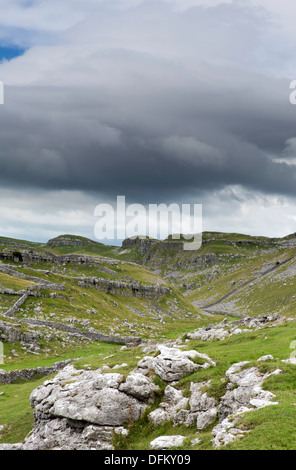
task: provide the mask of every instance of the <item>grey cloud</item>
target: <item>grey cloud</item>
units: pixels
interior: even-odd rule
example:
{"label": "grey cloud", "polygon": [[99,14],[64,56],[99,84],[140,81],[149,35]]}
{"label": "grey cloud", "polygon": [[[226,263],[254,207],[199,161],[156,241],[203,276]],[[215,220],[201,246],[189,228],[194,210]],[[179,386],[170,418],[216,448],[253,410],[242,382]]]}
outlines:
{"label": "grey cloud", "polygon": [[[272,56],[262,40],[269,19],[246,5],[222,5],[210,9],[196,8],[180,13],[159,2],[145,2],[142,6],[116,13],[105,12],[84,20],[65,33],[62,45],[33,49],[20,60],[1,68],[7,78],[5,105],[0,108],[0,179],[2,187],[16,187],[78,190],[104,193],[108,198],[121,193],[140,200],[177,199],[206,191],[214,191],[230,185],[239,185],[266,193],[294,194],[296,169],[273,158],[283,153],[287,141],[295,136],[295,109],[289,102],[288,80],[260,70],[260,51]],[[26,70],[26,86],[22,86],[20,76]],[[8,86],[15,81],[19,86]]]}
{"label": "grey cloud", "polygon": [[[286,165],[272,161],[267,151],[273,150],[269,140],[269,135],[274,139],[274,152],[279,148],[284,147],[288,137],[288,130],[277,121],[270,122],[270,109],[273,105],[267,102],[266,118],[263,112],[259,120],[256,98],[254,94],[254,109],[250,106],[243,119],[247,125],[238,132],[235,117],[241,112],[239,100],[228,109],[233,94],[220,91],[217,114],[204,114],[211,87],[205,99],[201,93],[196,103],[189,103],[190,89],[184,96],[184,89],[178,95],[178,89],[170,90],[157,100],[154,93],[139,95],[133,103],[131,93],[121,95],[116,105],[112,103],[107,113],[95,104],[92,93],[83,92],[84,109],[71,105],[61,113],[52,111],[51,100],[56,94],[51,90],[47,96],[45,89],[41,110],[37,108],[40,103],[38,92],[36,104],[32,92],[30,103],[24,104],[19,93],[14,113],[12,112],[13,90],[6,100],[6,120],[1,124],[0,177],[3,185],[20,185],[44,188],[63,189],[103,190],[108,194],[122,193],[138,195],[152,193],[162,198],[165,193],[179,195],[183,193],[205,188],[212,189],[231,184],[240,184],[268,192],[293,193],[295,181],[295,169]],[[261,142],[256,142],[260,123],[264,127],[269,120],[268,133],[261,136]],[[228,119],[221,120],[223,106],[226,110]],[[292,131],[292,120],[288,109],[286,120],[290,119]],[[77,97],[77,90],[73,94],[73,103]],[[93,119],[88,118],[90,112],[94,114]],[[278,108],[274,107],[274,113],[278,112]]]}

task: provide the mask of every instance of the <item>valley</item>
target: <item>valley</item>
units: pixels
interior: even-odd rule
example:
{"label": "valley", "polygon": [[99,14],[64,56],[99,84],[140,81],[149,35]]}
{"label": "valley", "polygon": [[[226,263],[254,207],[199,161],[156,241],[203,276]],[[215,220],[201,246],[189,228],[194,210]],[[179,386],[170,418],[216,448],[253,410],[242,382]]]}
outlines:
{"label": "valley", "polygon": [[[267,448],[292,449],[294,432],[289,423],[294,417],[294,396],[296,372],[293,360],[286,363],[293,351],[291,346],[296,339],[296,234],[281,238],[252,237],[248,235],[204,232],[202,248],[195,251],[183,251],[182,241],[141,238],[125,240],[121,246],[108,246],[79,236],[63,235],[43,244],[0,237],[0,340],[4,348],[0,369],[0,446],[21,445],[34,426],[36,440],[29,443],[34,448],[59,448],[62,441],[42,443],[36,438],[43,424],[36,417],[36,405],[29,396],[47,380],[54,381],[73,366],[83,377],[84,371],[101,376],[119,374],[118,397],[123,400],[123,392],[140,400],[133,422],[114,438],[114,424],[90,418],[70,417],[80,423],[89,420],[101,437],[91,444],[98,449],[110,446],[115,449],[149,449],[152,441],[163,435],[182,435],[184,439],[175,447],[183,449],[214,449],[218,443],[227,448]],[[265,377],[262,386],[277,399],[277,406],[252,406],[250,397],[241,403],[251,411],[243,416],[235,436],[214,438],[216,428],[227,416],[221,410],[228,392],[225,376],[232,364],[248,363]],[[156,364],[163,347],[176,352],[177,356],[169,356],[173,369],[176,361],[184,360],[184,374],[172,381],[158,371],[167,364]],[[71,427],[71,449],[89,445],[80,441],[69,423],[70,415],[64,410],[47,417],[59,421],[58,429],[62,436],[61,418]],[[171,412],[170,399],[165,398],[172,383],[186,401]],[[215,404],[208,409],[193,405],[193,399],[204,394],[215,398]],[[145,381],[141,386],[156,391],[144,396],[124,385],[130,382],[138,390],[137,380]],[[151,418],[162,402],[160,409],[167,411],[159,423]],[[139,364],[148,356],[153,359],[145,374]],[[102,424],[112,432],[113,437],[102,438]],[[276,407],[281,408],[282,427],[278,427]],[[125,418],[115,420],[119,427],[124,427]],[[196,384],[200,384],[203,393],[199,394]],[[196,428],[202,417],[205,424]],[[258,361],[263,356],[270,356],[268,360]]]}

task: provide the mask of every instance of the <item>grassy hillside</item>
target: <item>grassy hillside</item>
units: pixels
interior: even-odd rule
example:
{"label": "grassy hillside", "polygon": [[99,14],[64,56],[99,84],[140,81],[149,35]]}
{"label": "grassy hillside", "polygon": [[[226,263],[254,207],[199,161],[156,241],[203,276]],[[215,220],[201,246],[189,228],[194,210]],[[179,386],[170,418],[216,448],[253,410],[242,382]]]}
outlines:
{"label": "grassy hillside", "polygon": [[[228,445],[228,449],[295,449],[294,413],[296,366],[282,363],[291,353],[290,344],[296,340],[296,322],[234,336],[222,341],[206,341],[185,339],[187,334],[200,327],[219,322],[225,317],[233,319],[246,315],[252,317],[277,313],[287,318],[296,318],[296,250],[294,235],[278,239],[212,232],[205,232],[201,249],[194,251],[183,251],[180,241],[169,240],[128,241],[121,247],[104,245],[82,237],[64,235],[44,244],[0,237],[0,336],[4,349],[4,363],[0,367],[5,371],[51,365],[58,361],[69,359],[77,360],[78,368],[94,368],[126,364],[119,371],[126,374],[135,368],[138,361],[145,355],[141,346],[122,348],[123,343],[113,343],[112,338],[138,337],[145,341],[153,342],[182,339],[184,347],[208,354],[218,365],[183,379],[179,385],[186,390],[192,380],[212,380],[211,393],[221,395],[224,389],[221,385],[225,372],[233,363],[241,361],[256,361],[261,355],[270,354],[275,358],[265,366],[271,369],[281,368],[284,373],[267,381],[266,388],[276,394],[279,405],[252,412],[243,417],[240,426],[249,432],[245,438]],[[5,426],[0,433],[0,443],[20,442],[32,428],[33,418],[28,395],[46,378],[37,376],[33,379],[0,386],[0,425]],[[183,426],[173,428],[169,423],[159,428],[154,428],[146,416],[136,423],[128,437],[117,442],[118,449],[146,449],[152,439],[162,434],[182,434],[188,437],[183,449],[190,449],[195,430]],[[212,449],[211,438],[212,427],[200,433],[201,442],[193,449]],[[89,332],[101,333],[111,338],[109,342],[94,340],[83,334]],[[12,315],[5,315],[25,291],[27,298]],[[68,331],[53,324],[74,328]]]}
{"label": "grassy hillside", "polygon": [[[211,396],[221,396],[225,391],[222,380],[228,367],[236,362],[245,361],[251,361],[251,365],[258,365],[256,361],[261,355],[272,354],[275,359],[258,367],[271,371],[279,368],[284,372],[267,380],[264,388],[274,393],[279,404],[275,407],[270,406],[263,409],[247,413],[240,421],[239,428],[246,431],[251,431],[242,439],[227,445],[224,449],[290,450],[295,449],[295,443],[296,433],[294,424],[295,416],[295,365],[285,364],[280,361],[289,357],[291,352],[289,348],[292,341],[296,339],[296,323],[290,323],[282,326],[264,329],[254,333],[247,333],[238,337],[234,336],[224,341],[217,342],[206,342],[190,340],[186,345],[189,350],[194,349],[207,354],[218,363],[216,367],[193,373],[179,382],[177,386],[184,390],[188,389],[191,381],[212,381],[210,392]],[[29,396],[32,390],[45,380],[37,377],[33,380],[4,386],[0,386],[0,422],[4,424],[4,430],[0,442],[21,442],[32,427],[33,417],[29,402]],[[128,437],[117,441],[117,448],[127,450],[139,449],[144,450],[149,448],[149,443],[158,436],[179,434],[188,436],[182,450],[213,450],[211,431],[215,423],[205,430],[198,433],[201,442],[193,447],[189,444],[196,436],[196,429],[182,425],[172,427],[170,423],[156,427],[151,424],[147,416],[149,412],[134,425]],[[107,364],[111,368],[118,364],[124,364],[121,368],[117,368],[116,372],[126,374],[134,368],[139,360],[145,355],[140,347],[122,351],[119,345],[98,345],[87,350],[76,351],[79,355],[84,357],[75,362],[76,368],[97,368]],[[159,404],[158,400],[148,411],[151,411]],[[159,385],[163,387],[162,382],[158,381]]]}

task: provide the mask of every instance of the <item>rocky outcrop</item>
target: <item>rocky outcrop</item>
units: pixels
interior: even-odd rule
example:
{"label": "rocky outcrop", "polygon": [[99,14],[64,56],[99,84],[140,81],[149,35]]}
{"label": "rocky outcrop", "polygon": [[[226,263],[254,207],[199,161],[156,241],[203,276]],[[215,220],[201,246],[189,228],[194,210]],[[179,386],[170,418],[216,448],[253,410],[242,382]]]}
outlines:
{"label": "rocky outcrop", "polygon": [[26,263],[32,261],[53,262],[53,258],[52,254],[49,254],[45,252],[40,251],[36,249],[27,249],[21,248],[17,250],[6,248],[0,252],[0,259],[7,260],[11,260],[17,262],[24,262]]}
{"label": "rocky outcrop", "polygon": [[187,407],[189,399],[184,397],[182,390],[178,390],[169,384],[165,389],[163,399],[158,408],[151,412],[148,416],[149,420],[156,426],[163,424],[166,422],[170,421],[177,422],[176,416],[180,410],[185,410]]}
{"label": "rocky outcrop", "polygon": [[[30,246],[19,243],[12,243],[11,240],[1,252],[0,250],[0,259],[7,260],[12,260],[16,262],[24,262],[26,263],[32,261],[55,262],[66,262],[67,258],[73,260],[78,259],[77,255],[65,255],[58,256],[51,252],[44,249],[41,250],[33,246]],[[81,247],[99,247],[103,244],[83,237],[79,237],[65,235],[49,240],[47,244],[42,246],[42,248],[51,248],[67,246],[80,248]],[[83,256],[81,257],[86,259],[91,257]]]}
{"label": "rocky outcrop", "polygon": [[198,329],[191,333],[186,334],[188,339],[196,339],[205,341],[218,340],[223,340],[237,334],[246,333],[270,326],[275,326],[286,322],[290,320],[277,314],[273,315],[270,315],[253,318],[251,317],[247,317],[242,320],[230,321],[230,322],[225,319],[218,324],[209,325]]}
{"label": "rocky outcrop", "polygon": [[[145,375],[152,371],[155,373],[165,381],[168,382],[178,381],[185,376],[201,368],[207,368],[216,364],[209,357],[194,350],[190,351],[183,351],[177,348],[169,347],[162,345],[158,345],[159,354],[155,357],[147,356],[142,359],[138,364],[138,371]],[[204,364],[198,364],[193,361],[198,358],[204,360]]]}
{"label": "rocky outcrop", "polygon": [[110,294],[129,296],[133,295],[139,298],[158,299],[165,295],[169,294],[172,291],[167,287],[159,285],[155,286],[143,285],[135,282],[131,282],[115,281],[107,279],[101,278],[84,278],[78,281],[78,285],[85,288],[90,287],[94,287],[100,290]]}
{"label": "rocky outcrop", "polygon": [[141,254],[144,254],[149,251],[150,248],[154,245],[160,241],[152,239],[151,239],[144,237],[132,237],[124,240],[123,240],[122,244],[122,248],[126,249],[132,247],[136,245],[138,249]]}
{"label": "rocky outcrop", "polygon": [[163,399],[158,408],[149,414],[149,420],[156,426],[164,423],[168,421],[172,421],[173,425],[185,424],[187,426],[193,426],[199,431],[205,429],[217,419],[217,404],[215,399],[209,396],[203,390],[208,384],[202,382],[200,383],[191,382],[190,389],[191,394],[190,398],[184,398],[182,390],[178,390],[171,386],[167,386],[165,390]]}
{"label": "rocky outcrop", "polygon": [[116,434],[125,434],[129,431],[125,427],[132,423],[143,415],[149,403],[153,402],[158,388],[150,379],[140,374],[132,373],[125,379],[120,373],[102,373],[102,370],[92,371],[78,370],[71,366],[67,366],[53,379],[47,381],[31,393],[30,400],[34,413],[35,424],[33,430],[20,448],[24,450],[87,450],[92,449],[101,450],[105,449],[109,450],[113,449],[112,440]]}
{"label": "rocky outcrop", "polygon": [[29,292],[36,289],[40,289],[61,290],[65,290],[65,286],[61,284],[59,284],[53,283],[45,279],[42,279],[34,276],[30,276],[16,270],[13,266],[5,265],[0,265],[0,271],[11,276],[30,281],[35,283],[38,285],[31,285],[27,287],[26,292]]}
{"label": "rocky outcrop", "polygon": [[11,343],[18,341],[28,343],[33,343],[37,341],[40,337],[39,333],[34,331],[24,332],[22,328],[20,323],[12,323],[5,321],[0,321],[0,341]]}
{"label": "rocky outcrop", "polygon": [[[57,255],[49,251],[40,251],[36,249],[32,250],[25,249],[21,249],[17,252],[16,252],[7,248],[0,252],[0,259],[7,260],[12,260],[16,262],[21,262],[26,264],[30,264],[32,262],[42,262],[62,264],[72,263],[73,262],[81,265],[86,264],[95,264],[95,260],[93,256],[88,255],[78,254]],[[116,264],[116,261],[114,260],[104,258],[104,262],[110,264]]]}
{"label": "rocky outcrop", "polygon": [[171,436],[161,436],[153,440],[150,444],[150,449],[153,450],[164,450],[169,449],[173,447],[178,447],[182,446],[184,441],[185,437],[180,435],[175,435]]}
{"label": "rocky outcrop", "polygon": [[[182,391],[168,385],[165,390],[163,400],[157,408],[148,415],[149,420],[155,427],[171,421],[173,426],[181,424],[192,427],[198,431],[203,431],[219,419],[219,423],[212,429],[214,447],[223,446],[234,440],[245,436],[247,432],[235,426],[244,413],[272,405],[278,405],[274,400],[275,395],[262,389],[262,384],[269,377],[283,372],[278,369],[270,373],[260,373],[257,367],[247,368],[248,361],[235,364],[228,369],[224,378],[226,392],[219,401],[208,394],[212,381],[196,383],[191,381],[190,390],[190,398],[185,398]],[[270,355],[258,358],[258,361],[267,361],[273,359]],[[152,444],[162,446],[162,440]]]}
{"label": "rocky outcrop", "polygon": [[[154,401],[161,391],[152,378],[154,373],[167,383],[159,406],[148,414],[148,418],[155,427],[171,420],[173,426],[182,424],[198,432],[214,425],[212,430],[214,447],[220,447],[239,437],[243,437],[247,432],[235,426],[243,413],[276,404],[273,400],[275,395],[262,389],[262,384],[270,375],[280,374],[282,370],[276,370],[270,373],[261,373],[257,367],[248,367],[248,361],[233,364],[226,372],[224,380],[226,393],[219,399],[211,395],[211,381],[203,382],[190,381],[190,393],[184,396],[182,388],[178,388],[178,381],[186,375],[196,372],[201,368],[215,367],[215,363],[211,358],[194,350],[184,351],[174,345],[145,346],[155,356],[145,356],[138,364],[136,368],[125,377],[121,373],[112,372],[105,366],[97,370],[78,370],[72,365],[68,365],[53,378],[47,381],[33,391],[30,397],[31,404],[34,409],[34,428],[22,444],[0,445],[0,449],[39,450],[110,450],[114,449],[114,436],[119,435],[127,435],[132,424],[141,417]],[[185,436],[161,436],[150,443],[150,449],[164,449],[183,446]],[[267,361],[273,358],[268,355],[258,359],[258,361]],[[197,437],[190,444],[195,445],[201,441]],[[197,358],[202,364],[196,363]]]}
{"label": "rocky outcrop", "polygon": [[[271,373],[261,374],[257,367],[246,368],[247,361],[233,364],[226,372],[225,377],[228,381],[226,394],[222,398],[218,407],[219,424],[213,428],[212,432],[213,436],[213,443],[215,447],[226,445],[239,437],[244,437],[247,432],[235,427],[236,424],[244,413],[268,406],[279,404],[273,401],[275,395],[268,391],[262,390],[262,384],[268,377],[282,373],[281,369],[277,369]],[[266,360],[266,358],[259,358],[259,360]]]}

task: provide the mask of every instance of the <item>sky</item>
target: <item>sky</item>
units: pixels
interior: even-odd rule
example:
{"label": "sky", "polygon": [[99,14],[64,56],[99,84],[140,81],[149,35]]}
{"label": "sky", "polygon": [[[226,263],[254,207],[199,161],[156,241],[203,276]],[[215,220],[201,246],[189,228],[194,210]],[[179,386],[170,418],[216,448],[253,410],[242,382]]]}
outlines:
{"label": "sky", "polygon": [[93,0],[0,0],[0,79],[4,85],[4,103],[0,107],[0,235],[42,242],[65,232],[95,238],[95,206],[104,203],[115,204],[117,196],[124,195],[128,204],[203,204],[202,230],[243,233],[275,237],[296,232],[296,106],[290,102],[290,82],[296,79],[296,33],[295,24],[296,4],[290,0]]}

